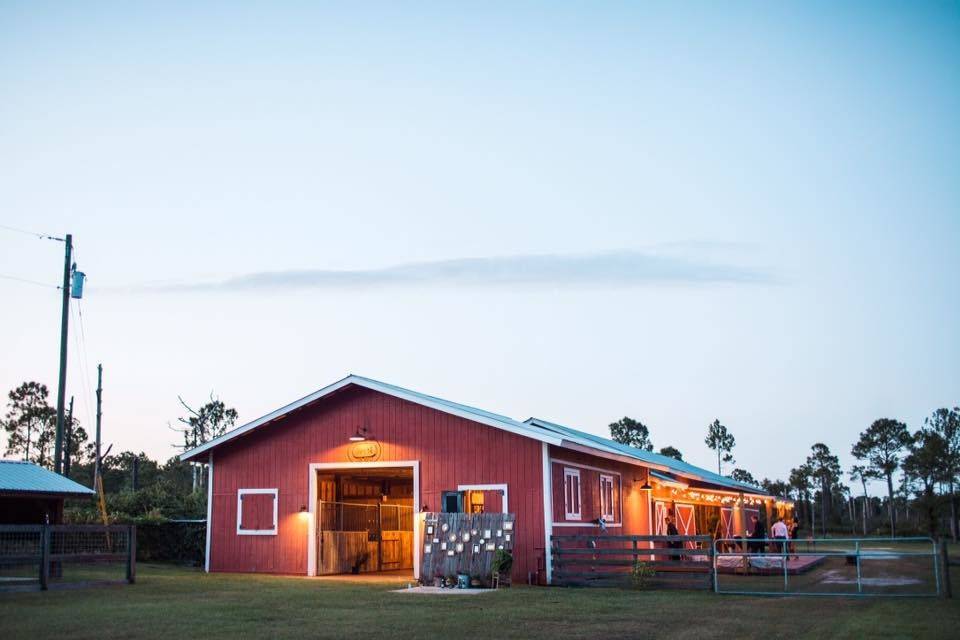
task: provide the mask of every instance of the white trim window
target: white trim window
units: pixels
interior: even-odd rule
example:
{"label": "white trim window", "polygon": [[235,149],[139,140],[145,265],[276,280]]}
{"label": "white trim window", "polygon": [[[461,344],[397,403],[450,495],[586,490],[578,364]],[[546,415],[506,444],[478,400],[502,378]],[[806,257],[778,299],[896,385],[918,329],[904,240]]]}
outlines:
{"label": "white trim window", "polygon": [[[278,489],[274,488],[266,489],[250,489],[240,488],[237,493],[237,535],[276,535],[278,519]],[[268,498],[250,499],[245,500],[245,496],[268,496]]]}
{"label": "white trim window", "polygon": [[580,470],[568,467],[564,467],[564,488],[565,520],[581,520],[581,499]]}
{"label": "white trim window", "polygon": [[607,474],[599,474],[599,481],[601,515],[607,523],[612,523],[616,521],[614,505],[615,501],[615,480],[614,476]]}

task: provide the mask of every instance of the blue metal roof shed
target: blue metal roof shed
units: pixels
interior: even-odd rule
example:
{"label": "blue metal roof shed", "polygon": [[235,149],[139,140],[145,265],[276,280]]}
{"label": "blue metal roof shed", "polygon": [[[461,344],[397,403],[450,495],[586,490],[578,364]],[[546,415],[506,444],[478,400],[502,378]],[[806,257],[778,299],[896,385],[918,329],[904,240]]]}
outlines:
{"label": "blue metal roof shed", "polygon": [[74,481],[32,463],[12,460],[0,460],[0,524],[56,524],[62,521],[64,498],[82,498],[94,496],[94,491]]}
{"label": "blue metal roof shed", "polygon": [[15,493],[27,493],[49,495],[74,496],[81,497],[94,495],[94,491],[70,479],[29,462],[10,460],[0,460],[0,493],[4,494]]}

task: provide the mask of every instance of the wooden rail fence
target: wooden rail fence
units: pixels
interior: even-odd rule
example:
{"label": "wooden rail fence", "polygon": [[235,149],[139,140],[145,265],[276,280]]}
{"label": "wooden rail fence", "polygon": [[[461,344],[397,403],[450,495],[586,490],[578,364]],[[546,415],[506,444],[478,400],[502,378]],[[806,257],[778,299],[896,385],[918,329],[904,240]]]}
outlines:
{"label": "wooden rail fence", "polygon": [[552,582],[556,585],[571,586],[633,586],[644,588],[713,589],[715,580],[714,550],[711,536],[677,536],[609,535],[551,535]]}

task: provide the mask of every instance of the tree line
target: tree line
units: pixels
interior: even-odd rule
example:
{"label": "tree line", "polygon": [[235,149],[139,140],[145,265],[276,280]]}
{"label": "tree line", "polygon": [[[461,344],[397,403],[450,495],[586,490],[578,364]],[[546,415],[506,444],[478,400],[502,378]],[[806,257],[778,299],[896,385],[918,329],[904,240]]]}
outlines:
{"label": "tree line", "polygon": [[[960,407],[937,409],[912,433],[904,422],[888,418],[876,419],[854,442],[850,452],[857,461],[845,474],[837,457],[825,443],[815,443],[804,461],[790,470],[786,479],[756,479],[748,470],[734,466],[726,475],[735,480],[762,488],[772,494],[795,501],[799,516],[821,535],[829,530],[874,533],[902,531],[898,515],[923,517],[926,531],[935,536],[943,519],[955,540],[958,532],[956,487],[960,471]],[[109,513],[118,521],[134,519],[201,518],[205,515],[205,477],[201,466],[182,462],[175,456],[161,463],[141,452],[125,451],[111,455],[109,446],[101,456],[101,472]],[[6,455],[26,460],[53,470],[57,412],[50,404],[47,386],[31,380],[8,392],[7,413],[0,424],[7,437]],[[185,413],[171,429],[180,436],[174,447],[186,451],[218,437],[235,426],[239,414],[211,393],[207,402],[195,409],[178,396]],[[76,415],[64,423],[64,474],[85,486],[93,486],[96,449]],[[717,418],[707,426],[705,445],[716,454],[718,475],[736,462],[733,455],[737,439]],[[654,451],[649,428],[638,420],[626,416],[608,426],[615,441],[647,451]],[[76,521],[95,521],[97,516],[91,503],[71,502],[69,515]],[[868,483],[878,479],[886,484],[886,498],[868,495]],[[683,453],[673,445],[660,447],[659,454],[683,461]],[[845,476],[859,485],[859,497],[844,481]]]}
{"label": "tree line", "polygon": [[[804,461],[790,470],[787,479],[757,479],[746,469],[734,468],[726,475],[735,480],[760,487],[772,494],[795,501],[798,516],[815,532],[825,536],[828,530],[897,535],[898,530],[923,530],[931,536],[937,536],[944,520],[948,531],[955,541],[958,535],[957,482],[960,477],[960,406],[934,410],[913,433],[904,422],[889,418],[877,419],[865,429],[851,447],[851,454],[858,461],[845,473],[850,482],[858,484],[861,495],[855,496],[852,488],[844,483],[845,475],[838,458],[824,442],[815,443]],[[654,451],[649,428],[638,420],[625,417],[609,425],[611,436],[615,441],[647,451]],[[717,473],[723,475],[723,465],[736,463],[732,452],[737,442],[730,430],[717,419],[708,425],[705,443],[717,455]],[[886,487],[886,497],[868,495],[868,482],[883,481]],[[671,445],[659,449],[660,454],[682,460],[682,453]],[[897,520],[900,510],[908,522],[906,526]],[[909,524],[912,509],[917,523]]]}
{"label": "tree line", "polygon": [[[125,451],[111,454],[111,444],[101,455],[101,473],[108,512],[112,520],[119,522],[137,522],[204,518],[206,511],[206,481],[201,466],[180,461],[176,455],[163,462],[152,459],[143,452]],[[28,380],[9,392],[6,415],[0,422],[0,427],[6,435],[6,456],[28,461],[51,470],[55,468],[56,409],[50,405],[47,385]],[[178,396],[185,413],[171,428],[179,437],[174,449],[188,450],[221,435],[235,425],[239,414],[211,393],[208,402],[195,409]],[[94,487],[96,447],[77,417],[65,421],[63,440],[63,474],[85,486]],[[72,522],[95,522],[100,519],[95,506],[90,500],[69,500],[65,507],[65,516]]]}

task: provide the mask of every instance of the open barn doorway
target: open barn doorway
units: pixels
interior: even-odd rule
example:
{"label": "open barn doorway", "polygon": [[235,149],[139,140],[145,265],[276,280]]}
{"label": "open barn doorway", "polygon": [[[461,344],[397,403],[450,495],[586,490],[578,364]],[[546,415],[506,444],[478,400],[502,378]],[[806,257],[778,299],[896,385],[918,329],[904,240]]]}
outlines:
{"label": "open barn doorway", "polygon": [[357,574],[381,572],[412,576],[414,564],[414,524],[416,485],[414,467],[349,465],[341,468],[319,468],[313,470],[316,500],[313,506],[316,530],[315,541],[316,575]]}

